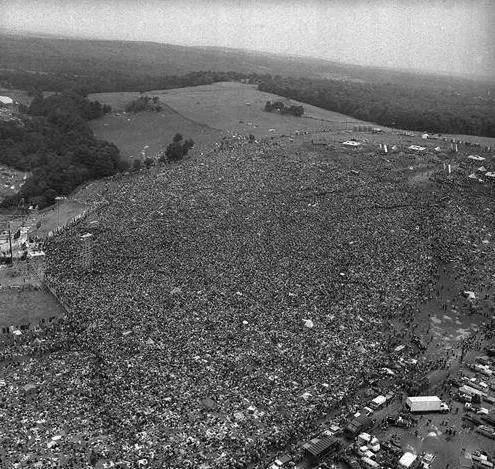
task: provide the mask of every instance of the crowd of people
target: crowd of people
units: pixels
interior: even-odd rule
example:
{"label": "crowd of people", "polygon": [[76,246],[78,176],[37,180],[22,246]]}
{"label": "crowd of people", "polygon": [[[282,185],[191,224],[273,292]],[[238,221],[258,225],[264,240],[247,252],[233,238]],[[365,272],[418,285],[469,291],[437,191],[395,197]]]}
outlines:
{"label": "crowd of people", "polygon": [[[399,324],[401,320],[413,321],[420,304],[436,290],[436,265],[449,259],[463,263],[484,229],[492,233],[493,223],[450,205],[437,203],[439,194],[407,184],[407,173],[396,171],[393,176],[383,171],[383,162],[371,151],[356,158],[342,150],[340,160],[313,152],[295,152],[291,142],[275,139],[255,142],[240,138],[223,141],[222,147],[198,159],[101,183],[107,204],[47,242],[47,282],[67,306],[67,317],[40,334],[29,333],[2,348],[0,390],[1,448],[0,457],[20,467],[108,467],[227,468],[262,467],[271,451],[292,446],[316,429],[323,415],[344,404],[372,376],[404,377],[441,366],[443,358],[421,361],[413,368],[394,366],[391,351],[411,336]],[[495,272],[493,258],[479,253],[459,276],[475,290],[474,262],[486,274]],[[90,268],[81,263],[81,236],[90,231],[93,236]]]}

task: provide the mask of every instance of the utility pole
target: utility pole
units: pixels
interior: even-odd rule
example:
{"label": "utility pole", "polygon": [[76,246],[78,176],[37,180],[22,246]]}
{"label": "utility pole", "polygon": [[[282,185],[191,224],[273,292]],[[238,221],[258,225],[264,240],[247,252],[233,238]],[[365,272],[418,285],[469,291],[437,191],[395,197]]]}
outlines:
{"label": "utility pole", "polygon": [[67,198],[62,196],[58,196],[54,198],[57,202],[57,229],[59,228],[60,222],[59,210],[60,206],[60,201],[65,199]]}
{"label": "utility pole", "polygon": [[10,264],[13,265],[13,254],[12,247],[11,230],[11,225],[9,220],[8,225],[8,233],[9,239],[10,257]]}
{"label": "utility pole", "polygon": [[85,271],[89,270],[92,264],[92,233],[87,233],[82,235],[80,239],[82,247],[81,252],[81,263],[82,267]]}

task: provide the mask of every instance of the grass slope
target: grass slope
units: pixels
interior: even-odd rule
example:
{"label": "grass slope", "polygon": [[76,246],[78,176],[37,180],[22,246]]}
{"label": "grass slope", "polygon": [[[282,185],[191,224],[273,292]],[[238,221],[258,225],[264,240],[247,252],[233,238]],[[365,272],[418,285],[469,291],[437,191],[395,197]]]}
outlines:
{"label": "grass slope", "polygon": [[22,291],[8,290],[0,291],[0,304],[2,304],[0,311],[0,326],[5,327],[11,325],[21,325],[38,322],[42,318],[46,318],[54,316],[62,316],[64,312],[61,306],[53,296],[41,290],[28,290]]}
{"label": "grass slope", "polygon": [[[209,143],[218,138],[220,132],[207,126],[193,121],[182,116],[165,105],[163,111],[159,113],[153,112],[146,112],[135,114],[116,112],[90,123],[96,137],[115,143],[124,157],[138,157],[151,156],[162,150],[171,142],[174,135],[179,132],[188,137],[192,137],[197,144]],[[122,100],[123,93],[116,93],[118,100]]]}
{"label": "grass slope", "polygon": [[[263,108],[267,100],[287,100],[276,95],[258,91],[255,86],[238,83],[216,83],[216,84],[168,90],[150,90],[149,95],[158,96],[165,106],[161,113],[145,112],[137,114],[123,114],[122,111],[127,103],[139,96],[139,93],[126,92],[93,94],[88,97],[111,105],[115,112],[90,123],[96,136],[115,143],[125,157],[145,155],[151,155],[163,149],[169,143],[176,132],[192,138],[199,144],[210,144],[223,135],[240,134],[245,135],[252,134],[257,137],[285,135],[301,132],[317,133],[325,129],[327,138],[336,138],[335,134],[347,130],[351,131],[355,124],[374,124],[357,120],[351,117],[291,100],[292,103],[304,105],[305,115],[301,118],[264,112]],[[493,145],[495,140],[486,137],[456,136],[463,139],[488,145]],[[367,133],[366,138],[378,139],[377,143],[389,143],[382,135],[373,137]],[[363,137],[352,132],[347,137]],[[399,131],[393,129],[394,135]],[[410,139],[403,138],[404,143]]]}
{"label": "grass slope", "polygon": [[346,116],[312,106],[305,105],[306,115],[302,118],[263,112],[264,105],[267,100],[281,100],[279,96],[257,91],[255,87],[238,83],[219,83],[210,85],[170,90],[156,90],[148,94],[158,96],[165,105],[161,113],[147,112],[137,114],[121,113],[128,102],[136,98],[140,94],[127,92],[91,94],[89,98],[111,105],[115,112],[90,123],[97,137],[116,143],[124,156],[140,156],[144,150],[146,155],[151,155],[162,149],[169,143],[177,131],[201,145],[211,143],[224,134],[240,133],[260,136],[289,134],[296,131],[317,131],[323,128],[343,129],[348,121],[350,125],[361,122]]}

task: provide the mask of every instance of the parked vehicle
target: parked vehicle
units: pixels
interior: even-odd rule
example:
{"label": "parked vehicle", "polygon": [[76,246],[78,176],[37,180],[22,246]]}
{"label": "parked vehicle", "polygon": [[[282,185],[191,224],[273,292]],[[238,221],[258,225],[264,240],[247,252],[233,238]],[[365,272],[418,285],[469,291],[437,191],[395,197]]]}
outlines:
{"label": "parked vehicle", "polygon": [[446,413],[450,411],[450,408],[443,402],[442,402],[438,396],[411,396],[406,399],[406,407],[412,412],[439,412]]}
{"label": "parked vehicle", "polygon": [[480,425],[476,430],[476,431],[485,436],[492,439],[495,439],[495,430],[492,428],[485,425]]}

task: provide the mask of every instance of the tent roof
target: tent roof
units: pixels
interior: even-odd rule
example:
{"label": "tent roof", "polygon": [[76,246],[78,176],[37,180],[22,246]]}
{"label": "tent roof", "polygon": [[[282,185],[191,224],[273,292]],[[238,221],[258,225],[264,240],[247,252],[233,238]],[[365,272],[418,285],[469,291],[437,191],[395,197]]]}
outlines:
{"label": "tent roof", "polygon": [[326,436],[322,438],[316,438],[305,444],[303,446],[304,449],[314,456],[318,456],[329,448],[338,441],[333,437]]}
{"label": "tent roof", "polygon": [[440,401],[440,398],[437,396],[410,396],[412,397],[408,397],[407,399],[412,402],[425,402],[436,401]]}
{"label": "tent roof", "polygon": [[408,467],[417,459],[417,456],[415,454],[408,452],[407,452],[400,458],[399,463],[399,464],[403,466]]}

